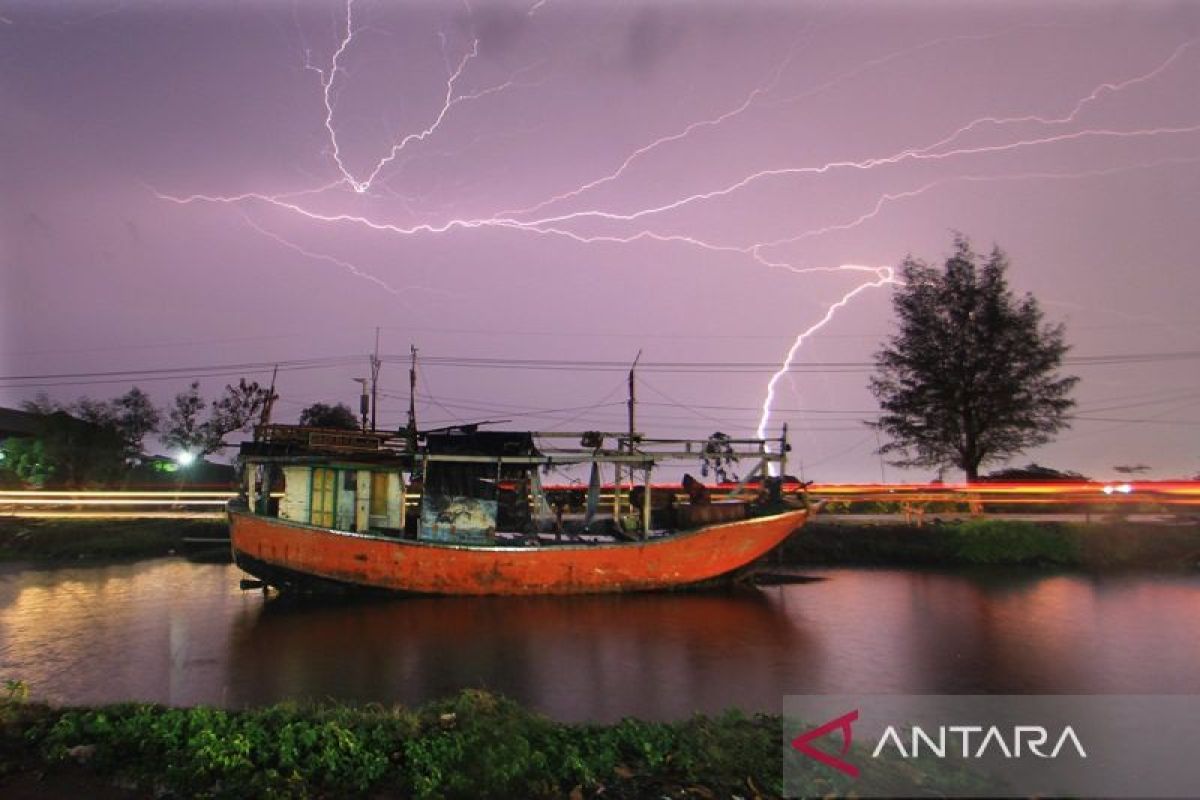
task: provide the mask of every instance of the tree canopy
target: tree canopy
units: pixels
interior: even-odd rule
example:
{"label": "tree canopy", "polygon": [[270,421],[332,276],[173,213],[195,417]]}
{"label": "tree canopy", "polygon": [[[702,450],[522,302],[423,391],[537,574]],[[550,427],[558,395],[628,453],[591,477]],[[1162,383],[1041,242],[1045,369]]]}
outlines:
{"label": "tree canopy", "polygon": [[38,431],[34,438],[8,440],[4,446],[7,467],[19,480],[50,487],[65,486],[76,487],[113,483],[124,475],[127,467],[142,457],[145,436],[157,429],[160,417],[147,395],[136,386],[124,395],[105,402],[83,396],[70,405],[58,404],[43,393],[21,405],[24,411],[37,415]]}
{"label": "tree canopy", "polygon": [[350,407],[343,403],[333,405],[317,402],[303,409],[300,414],[299,425],[311,427],[357,430],[359,423]]}
{"label": "tree canopy", "polygon": [[1067,347],[1062,325],[1044,324],[1041,310],[1031,294],[1017,299],[1007,284],[1008,257],[997,247],[984,259],[972,251],[969,241],[956,235],[953,253],[939,270],[909,256],[901,267],[901,281],[893,299],[899,330],[876,355],[876,372],[869,385],[883,412],[874,426],[891,438],[881,449],[897,466],[956,467],[964,471],[968,480],[976,480],[981,464],[1003,460],[1048,441],[1069,424],[1067,414],[1074,404],[1069,395],[1078,378],[1057,374]]}
{"label": "tree canopy", "polygon": [[201,413],[206,405],[199,391],[199,382],[192,382],[187,391],[177,394],[168,415],[168,420],[163,430],[162,440],[166,445],[203,457],[224,446],[223,436],[236,431],[245,431],[252,425],[270,399],[271,390],[241,378],[237,385],[226,385],[223,395],[212,403],[207,418],[201,422]]}

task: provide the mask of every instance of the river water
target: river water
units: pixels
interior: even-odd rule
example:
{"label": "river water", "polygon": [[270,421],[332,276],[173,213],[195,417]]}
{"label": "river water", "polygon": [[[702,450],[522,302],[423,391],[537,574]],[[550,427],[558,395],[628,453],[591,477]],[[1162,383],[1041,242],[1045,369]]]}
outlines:
{"label": "river water", "polygon": [[786,693],[1200,693],[1200,574],[1095,576],[1022,572],[808,569],[813,581],[735,593],[562,598],[413,599],[331,604],[282,604],[237,588],[242,574],[232,565],[193,564],[180,558],[96,566],[48,568],[0,564],[0,679],[24,679],[35,697],[59,703],[97,703],[130,700],[243,707],[296,698],[416,704],[469,687],[488,687],[561,720],[671,719],[733,707],[778,713]]}

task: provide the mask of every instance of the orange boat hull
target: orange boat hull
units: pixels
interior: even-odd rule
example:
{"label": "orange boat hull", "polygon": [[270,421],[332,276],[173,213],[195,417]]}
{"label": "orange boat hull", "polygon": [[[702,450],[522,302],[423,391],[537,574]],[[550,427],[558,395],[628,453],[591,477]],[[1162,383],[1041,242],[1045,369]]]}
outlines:
{"label": "orange boat hull", "polygon": [[358,588],[423,594],[486,595],[570,594],[639,591],[680,588],[713,582],[733,575],[777,546],[806,522],[808,511],[798,510],[775,515],[716,525],[645,542],[535,547],[485,547],[448,545],[334,531],[239,511],[230,511],[231,540],[235,558],[242,568],[274,586],[285,589]]}

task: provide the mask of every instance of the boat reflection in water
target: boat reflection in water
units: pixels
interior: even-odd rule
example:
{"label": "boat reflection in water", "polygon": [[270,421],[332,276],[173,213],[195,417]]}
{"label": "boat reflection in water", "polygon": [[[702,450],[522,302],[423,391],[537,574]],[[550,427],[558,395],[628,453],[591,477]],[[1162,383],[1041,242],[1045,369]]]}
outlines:
{"label": "boat reflection in water", "polygon": [[330,604],[267,602],[260,611],[244,614],[234,625],[229,663],[230,705],[255,704],[286,698],[306,697],[416,705],[470,686],[499,692],[563,721],[614,720],[631,714],[652,719],[681,718],[696,712],[715,713],[728,708],[775,709],[781,701],[779,689],[813,648],[810,640],[768,595],[753,589],[709,594],[502,598],[436,598]]}

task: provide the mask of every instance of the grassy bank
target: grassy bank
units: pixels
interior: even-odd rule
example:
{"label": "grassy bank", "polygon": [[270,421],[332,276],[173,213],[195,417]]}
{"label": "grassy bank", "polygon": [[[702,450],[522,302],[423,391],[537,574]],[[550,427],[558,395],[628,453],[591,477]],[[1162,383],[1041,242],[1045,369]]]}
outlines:
{"label": "grassy bank", "polygon": [[7,701],[0,724],[0,795],[67,796],[85,786],[101,789],[101,796],[326,797],[604,797],[689,796],[776,795],[781,791],[780,719],[731,713],[718,719],[700,717],[674,724],[626,720],[610,726],[564,725],[524,710],[510,701],[480,691],[469,691],[414,711],[376,707],[302,707],[283,705],[241,712],[131,704],[91,709],[61,709]]}
{"label": "grassy bank", "polygon": [[802,565],[969,566],[973,565],[1034,566],[1089,569],[1200,569],[1200,525],[1072,523],[977,519],[920,526],[885,523],[877,524],[865,523],[856,524],[821,522],[819,517],[786,542],[779,557],[784,563]]}
{"label": "grassy bank", "polygon": [[84,559],[108,559],[156,557],[178,552],[185,537],[227,537],[227,525],[222,521],[154,519],[134,520],[51,520],[0,518],[0,560],[73,561]]}

